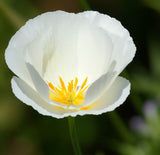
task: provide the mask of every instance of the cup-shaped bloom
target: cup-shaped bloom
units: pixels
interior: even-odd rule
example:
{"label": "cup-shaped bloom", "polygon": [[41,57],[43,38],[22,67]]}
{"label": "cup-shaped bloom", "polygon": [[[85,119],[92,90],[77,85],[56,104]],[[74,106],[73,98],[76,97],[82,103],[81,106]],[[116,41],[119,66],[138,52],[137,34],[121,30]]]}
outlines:
{"label": "cup-shaped bloom", "polygon": [[135,54],[136,48],[127,30],[123,27],[119,21],[106,15],[93,11],[87,11],[76,14],[62,11],[55,11],[42,14],[30,20],[23,26],[16,33],[11,39],[5,53],[6,62],[8,66],[17,76],[11,79],[13,94],[23,102],[31,106],[41,114],[60,118],[79,115],[90,114],[95,114],[95,115],[114,110],[117,107],[123,103],[129,94],[130,90],[130,85],[129,81],[119,76],[118,76],[121,72],[132,60]]}

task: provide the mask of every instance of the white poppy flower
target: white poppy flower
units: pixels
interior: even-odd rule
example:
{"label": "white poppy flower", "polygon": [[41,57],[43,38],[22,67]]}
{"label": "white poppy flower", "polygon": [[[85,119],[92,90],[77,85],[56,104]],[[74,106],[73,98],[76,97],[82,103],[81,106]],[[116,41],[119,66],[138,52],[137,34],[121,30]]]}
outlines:
{"label": "white poppy flower", "polygon": [[129,81],[119,76],[120,72],[131,62],[135,54],[136,48],[127,30],[123,27],[119,21],[106,15],[93,11],[87,11],[76,14],[62,11],[55,11],[42,14],[33,19],[30,20],[12,37],[6,50],[5,56],[8,67],[18,76],[11,79],[12,89],[16,97],[26,104],[31,106],[41,114],[59,118],[70,116],[89,114],[99,114],[113,110],[124,102],[129,94],[130,90],[130,85]]}

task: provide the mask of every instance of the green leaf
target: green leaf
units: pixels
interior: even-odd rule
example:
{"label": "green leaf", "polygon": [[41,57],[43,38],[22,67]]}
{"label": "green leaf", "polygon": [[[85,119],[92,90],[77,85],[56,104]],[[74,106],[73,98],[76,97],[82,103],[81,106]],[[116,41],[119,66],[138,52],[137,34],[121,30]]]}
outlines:
{"label": "green leaf", "polygon": [[160,13],[160,1],[158,0],[143,0],[144,3],[149,7]]}

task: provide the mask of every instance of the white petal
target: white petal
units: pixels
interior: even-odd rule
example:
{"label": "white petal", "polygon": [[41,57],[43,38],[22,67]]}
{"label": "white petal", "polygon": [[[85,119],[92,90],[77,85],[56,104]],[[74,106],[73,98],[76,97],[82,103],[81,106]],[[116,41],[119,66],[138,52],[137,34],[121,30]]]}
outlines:
{"label": "white petal", "polygon": [[32,88],[23,81],[20,79],[16,77],[13,77],[11,83],[12,83],[12,87],[13,93],[14,93],[16,97],[26,104],[33,107],[36,110],[40,113],[44,115],[51,116],[57,118],[62,118],[63,116],[63,109],[59,108],[56,107],[50,104],[49,104],[40,97]]}
{"label": "white petal", "polygon": [[97,27],[96,28],[94,24],[90,24],[89,20],[77,14],[69,13],[61,11],[55,11],[42,14],[33,19],[28,21],[12,38],[6,50],[6,61],[10,69],[17,75],[22,79],[30,83],[31,80],[26,69],[25,63],[26,61],[34,66],[34,67],[39,73],[42,76],[47,80],[57,83],[59,75],[67,82],[73,79],[77,76],[79,77],[79,81],[81,82],[88,76],[91,83],[102,75],[106,69],[109,65],[110,60],[112,51],[112,43],[110,37],[101,29]]}
{"label": "white petal", "polygon": [[111,39],[106,33],[106,32],[92,24],[86,24],[88,25],[83,25],[83,26],[79,31],[78,42],[77,46],[78,66],[78,78],[83,79],[83,80],[88,76],[89,83],[91,83],[93,82],[106,72],[110,64],[110,62],[112,54],[112,48],[113,48]]}
{"label": "white petal", "polygon": [[27,68],[29,72],[35,87],[40,96],[48,102],[49,102],[49,88],[46,82],[43,80],[39,74],[31,64],[27,63],[26,64]]}
{"label": "white petal", "polygon": [[83,102],[82,106],[86,106],[91,104],[97,100],[101,95],[102,97],[102,93],[103,95],[104,93],[110,86],[116,77],[117,73],[115,72],[108,72],[102,76],[91,85],[88,89],[86,93],[84,103]]}
{"label": "white petal", "polygon": [[130,92],[130,85],[129,81],[121,77],[117,77],[116,79],[109,89],[94,103],[92,104],[90,109],[84,111],[85,114],[95,114],[97,115],[106,112],[114,110],[114,109],[122,104],[126,99]]}
{"label": "white petal", "polygon": [[132,60],[135,55],[136,48],[131,37],[130,36],[128,31],[123,27],[119,21],[114,18],[111,18],[110,16],[103,14],[101,14],[95,11],[86,11],[78,14],[86,17],[90,22],[98,27],[99,27],[106,31],[106,32],[112,39],[113,47],[112,60],[113,62],[116,61],[116,64],[114,70],[119,72],[120,73]]}
{"label": "white petal", "polygon": [[56,106],[50,104],[45,101],[40,97],[36,91],[32,89],[29,85],[19,78],[15,77],[13,77],[11,81],[13,93],[14,93],[16,97],[24,103],[28,105],[33,107],[33,109],[34,109],[39,112],[39,113],[47,116],[51,116],[57,118],[62,118],[70,116],[76,117],[74,116],[78,115],[83,115],[85,114],[84,111],[71,110],[67,109],[60,108]]}
{"label": "white petal", "polygon": [[12,89],[16,97],[18,98],[23,102],[31,106],[40,113],[44,115],[51,116],[57,118],[61,118],[69,116],[73,116],[74,117],[78,115],[93,114],[97,114],[97,115],[105,112],[114,110],[117,107],[124,102],[127,97],[129,93],[130,87],[130,85],[128,81],[120,77],[118,77],[108,91],[103,95],[101,99],[100,99],[95,103],[92,106],[89,110],[77,110],[79,111],[66,109],[59,108],[55,106],[50,104],[45,101],[30,87],[23,81],[20,79],[16,77],[13,77],[12,82]]}
{"label": "white petal", "polygon": [[61,76],[66,83],[73,79],[77,76],[81,84],[87,76],[91,83],[102,75],[108,66],[111,57],[112,49],[112,44],[111,40],[107,34],[103,30],[96,27],[92,24],[85,18],[75,14],[66,14],[62,17],[61,15],[56,21],[56,23],[53,28],[53,35],[55,36],[54,43],[55,48],[53,56],[48,62],[44,78],[47,79],[55,84],[58,83],[58,77]]}
{"label": "white petal", "polygon": [[52,28],[50,28],[51,32],[50,32],[52,37],[54,38],[53,42],[54,46],[53,56],[51,56],[47,63],[46,70],[44,74],[44,78],[53,83],[56,84],[59,82],[59,76],[61,76],[66,83],[73,79],[74,79],[77,74],[78,70],[78,65],[77,61],[78,59],[76,49],[77,51],[77,40],[79,32],[79,30],[83,22],[83,20],[78,18],[76,18],[75,14],[71,14],[63,12],[63,14],[55,16],[54,22],[53,23],[46,13],[46,18],[49,20],[46,22],[50,22],[50,26],[52,26]]}
{"label": "white petal", "polygon": [[53,54],[54,49],[53,38],[49,36],[51,35],[49,31],[44,32],[46,33],[42,33],[37,36],[32,42],[28,43],[24,50],[25,54],[25,61],[33,65],[36,70],[38,71],[41,76],[43,76],[49,59]]}
{"label": "white petal", "polygon": [[[33,65],[36,70],[42,75],[49,59],[53,54],[56,47],[55,46],[56,42],[55,37],[58,41],[59,40],[62,38],[58,38],[57,34],[60,33],[61,29],[62,28],[58,25],[62,24],[64,27],[68,17],[68,13],[61,11],[54,11],[56,12],[51,12],[45,13],[30,20],[19,30],[16,33],[11,39],[8,46],[6,50],[5,56],[8,67],[17,75],[28,83],[32,81],[31,80],[26,67],[25,63],[26,61]],[[61,23],[57,21],[59,21],[60,18]]]}
{"label": "white petal", "polygon": [[123,27],[119,21],[114,18],[111,17],[105,14],[100,13],[96,11],[86,11],[78,13],[83,16],[84,17],[85,17],[93,24],[102,28],[106,31],[112,34],[119,35],[117,36],[122,36],[126,33],[128,33],[128,31]]}
{"label": "white petal", "polygon": [[15,46],[14,43],[12,45],[12,40],[15,40],[13,39],[12,38],[6,50],[5,55],[5,59],[8,66],[13,72],[24,80],[28,83],[30,83],[31,86],[32,84],[31,79],[26,67],[24,63],[24,56],[23,52],[19,52],[24,50],[21,50],[21,48],[19,49],[17,49],[13,46]]}
{"label": "white petal", "polygon": [[32,65],[28,63],[26,63],[26,65],[27,67],[33,82],[34,86],[41,97],[47,102],[51,104],[56,105],[63,107],[67,107],[66,106],[59,103],[60,102],[55,102],[49,99],[49,88],[47,83],[42,79],[40,75]]}

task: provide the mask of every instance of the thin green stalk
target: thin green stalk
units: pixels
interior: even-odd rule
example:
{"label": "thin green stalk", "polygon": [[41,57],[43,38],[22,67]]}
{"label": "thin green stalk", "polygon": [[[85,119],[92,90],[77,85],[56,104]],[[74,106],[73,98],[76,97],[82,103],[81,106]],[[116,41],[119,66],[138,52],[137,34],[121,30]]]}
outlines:
{"label": "thin green stalk", "polygon": [[70,134],[71,139],[73,148],[74,150],[75,155],[81,155],[81,152],[78,139],[76,130],[76,126],[74,117],[68,117],[68,121]]}
{"label": "thin green stalk", "polygon": [[19,15],[11,8],[2,1],[0,1],[0,11],[6,16],[16,29],[18,29],[23,25],[24,25],[25,22],[20,15]]}
{"label": "thin green stalk", "polygon": [[123,139],[128,142],[133,142],[133,137],[124,123],[117,113],[116,111],[113,111],[108,114],[111,121],[117,130],[117,131],[121,137]]}
{"label": "thin green stalk", "polygon": [[91,8],[88,3],[87,0],[79,0],[79,1],[82,6],[84,10],[91,10]]}

